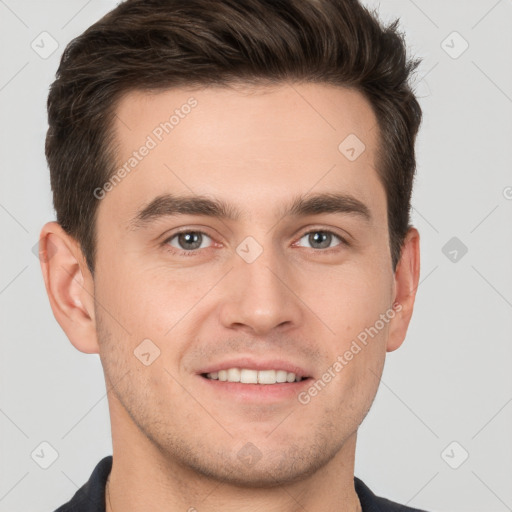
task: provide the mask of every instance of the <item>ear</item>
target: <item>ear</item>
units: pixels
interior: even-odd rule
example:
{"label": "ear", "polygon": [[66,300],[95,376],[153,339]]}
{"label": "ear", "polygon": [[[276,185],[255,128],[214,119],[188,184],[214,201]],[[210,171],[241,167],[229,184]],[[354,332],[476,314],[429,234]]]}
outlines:
{"label": "ear", "polygon": [[401,257],[395,272],[394,284],[395,294],[394,302],[395,316],[390,323],[389,335],[387,343],[387,352],[391,352],[399,348],[404,341],[410,320],[412,316],[415,298],[419,280],[420,268],[420,242],[419,232],[414,228],[410,228],[404,240],[402,247]]}
{"label": "ear", "polygon": [[67,234],[57,222],[49,222],[43,226],[40,234],[39,249],[39,257],[46,289],[54,316],[75,348],[84,353],[99,353],[99,347],[97,341],[94,308],[94,284],[92,276],[87,266],[79,244],[74,238]]}

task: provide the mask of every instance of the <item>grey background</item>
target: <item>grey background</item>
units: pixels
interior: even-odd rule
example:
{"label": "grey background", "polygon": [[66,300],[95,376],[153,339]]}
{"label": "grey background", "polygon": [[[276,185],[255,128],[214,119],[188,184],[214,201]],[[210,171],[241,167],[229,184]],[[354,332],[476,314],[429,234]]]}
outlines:
{"label": "grey background", "polygon": [[[378,7],[384,21],[399,16],[411,52],[424,58],[415,83],[425,117],[417,145],[418,173],[413,200],[413,221],[421,235],[422,270],[415,311],[404,346],[389,355],[374,406],[360,429],[356,459],[356,473],[377,494],[430,511],[501,512],[512,510],[512,350],[511,338],[512,306],[512,0],[383,0],[364,3]],[[47,298],[37,258],[33,252],[43,222],[54,219],[48,175],[43,149],[46,126],[45,100],[64,46],[116,4],[105,0],[44,1],[0,0],[0,141],[1,147],[0,220],[2,239],[0,274],[0,320],[2,340],[0,351],[0,512],[51,511],[69,499],[88,477],[96,463],[111,451],[110,425],[102,370],[98,355],[85,355],[74,349],[54,319]],[[46,441],[58,452],[58,459],[46,470],[33,454]],[[48,56],[52,43],[45,31],[59,44],[55,52]],[[466,40],[470,47],[460,56]],[[43,445],[46,458],[51,451]],[[466,451],[470,456],[461,464]]]}

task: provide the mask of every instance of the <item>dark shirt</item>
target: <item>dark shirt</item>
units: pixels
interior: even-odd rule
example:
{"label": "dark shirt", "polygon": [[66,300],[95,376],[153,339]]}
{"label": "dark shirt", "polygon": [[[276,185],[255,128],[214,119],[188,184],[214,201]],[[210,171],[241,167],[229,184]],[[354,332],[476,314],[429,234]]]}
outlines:
{"label": "dark shirt", "polygon": [[[102,459],[96,466],[88,481],[78,490],[70,501],[58,508],[55,512],[105,512],[105,487],[107,478],[111,470],[112,464],[112,456],[110,455]],[[426,512],[421,510],[407,507],[393,502],[387,499],[375,496],[369,488],[358,478],[354,476],[355,488],[361,504],[363,512]]]}

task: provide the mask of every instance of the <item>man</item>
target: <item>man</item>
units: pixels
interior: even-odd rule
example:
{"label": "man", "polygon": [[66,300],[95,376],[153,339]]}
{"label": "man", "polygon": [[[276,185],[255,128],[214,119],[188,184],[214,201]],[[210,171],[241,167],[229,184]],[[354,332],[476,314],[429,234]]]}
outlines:
{"label": "man", "polygon": [[114,454],[101,460],[88,481],[60,511],[290,511],[355,512],[414,510],[375,495],[353,472],[357,432],[375,397],[387,352],[397,349],[404,340],[412,313],[419,274],[419,233],[408,222],[415,166],[414,144],[422,113],[407,80],[420,61],[409,61],[396,23],[386,28],[355,0],[126,0],[67,46],[48,99],[49,123],[46,148],[58,221],[45,224],[41,233],[42,268],[53,314],[77,350],[99,354],[106,379]]}

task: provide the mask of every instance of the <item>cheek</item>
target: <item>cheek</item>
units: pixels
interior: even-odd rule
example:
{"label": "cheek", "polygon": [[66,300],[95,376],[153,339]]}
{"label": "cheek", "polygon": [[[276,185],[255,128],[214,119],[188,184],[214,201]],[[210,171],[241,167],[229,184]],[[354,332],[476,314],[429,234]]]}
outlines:
{"label": "cheek", "polygon": [[302,292],[312,310],[316,312],[324,324],[329,327],[329,333],[325,330],[323,347],[326,352],[326,369],[325,380],[330,379],[328,386],[330,390],[326,395],[332,393],[348,407],[357,406],[357,399],[363,404],[372,399],[376,391],[385,356],[386,342],[390,323],[394,315],[394,311],[390,310],[391,298],[389,291],[389,277],[374,271],[369,273],[360,267],[350,267],[333,270],[325,278],[325,270],[319,270],[316,279],[314,275],[304,276],[305,282],[318,284],[320,276],[324,274],[323,287],[308,285]]}
{"label": "cheek", "polygon": [[141,270],[134,266],[120,265],[108,273],[98,273],[98,287],[95,291],[96,298],[110,314],[113,320],[120,324],[134,336],[152,337],[151,335],[161,338],[183,317],[190,308],[196,296],[200,294],[200,290],[189,283],[176,279],[171,278],[169,269],[158,269],[150,272]]}
{"label": "cheek", "polygon": [[[97,276],[100,286],[96,291],[97,300],[103,307],[101,312],[105,326],[110,333],[112,343],[104,347],[105,357],[109,360],[109,365],[117,368],[126,367],[138,372],[144,370],[152,382],[145,383],[151,387],[164,385],[169,386],[169,374],[152,373],[161,366],[170,370],[179,368],[180,361],[193,339],[198,312],[203,304],[201,300],[212,285],[207,276],[199,277],[190,271],[179,279],[179,272],[168,268],[154,268],[142,271],[132,268],[130,272],[118,267],[115,274]],[[141,361],[137,359],[137,354],[143,359],[153,361],[149,367],[145,367]],[[100,343],[106,343],[101,338]]]}
{"label": "cheek", "polygon": [[363,265],[352,263],[331,268],[313,267],[304,270],[299,278],[300,290],[298,294],[336,335],[344,339],[356,335],[365,328],[371,326],[378,320],[380,315],[386,312],[391,303],[391,295],[389,291],[391,287],[390,276],[379,270],[378,266],[368,264]]}

